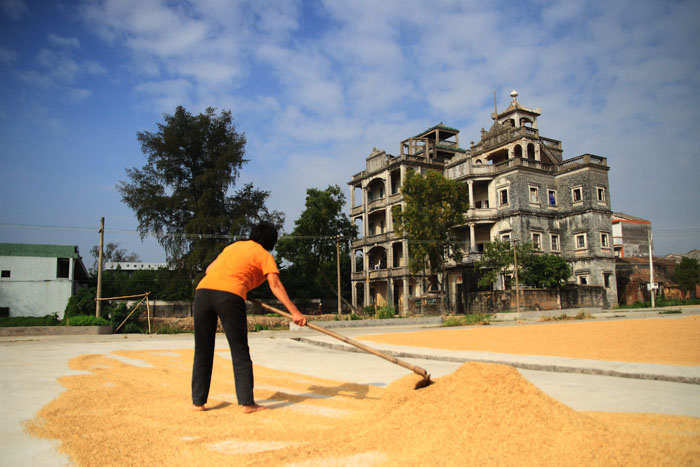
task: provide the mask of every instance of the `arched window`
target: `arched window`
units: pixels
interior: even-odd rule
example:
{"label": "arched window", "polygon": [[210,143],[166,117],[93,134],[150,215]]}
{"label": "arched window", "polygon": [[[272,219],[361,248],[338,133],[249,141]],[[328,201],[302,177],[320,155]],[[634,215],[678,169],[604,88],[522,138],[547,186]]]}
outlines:
{"label": "arched window", "polygon": [[535,145],[532,143],[531,143],[527,145],[527,158],[530,159],[535,159]]}
{"label": "arched window", "polygon": [[514,148],[514,157],[517,158],[522,158],[523,154],[521,145],[520,144],[516,144]]}

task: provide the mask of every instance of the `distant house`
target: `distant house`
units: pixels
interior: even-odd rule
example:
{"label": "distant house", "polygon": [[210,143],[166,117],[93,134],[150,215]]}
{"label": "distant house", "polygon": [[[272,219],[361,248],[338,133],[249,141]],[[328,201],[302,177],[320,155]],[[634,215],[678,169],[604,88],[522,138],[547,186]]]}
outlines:
{"label": "distant house", "polygon": [[131,262],[105,262],[103,269],[106,271],[111,270],[115,271],[118,270],[126,272],[130,276],[137,271],[155,271],[161,269],[169,269],[168,263],[164,262],[143,262],[133,261]]}
{"label": "distant house", "polygon": [[42,316],[55,313],[62,319],[69,298],[87,282],[88,274],[76,246],[61,245],[0,243],[0,316],[8,317],[27,316]]}
{"label": "distant house", "polygon": [[612,225],[613,245],[615,256],[619,258],[630,257],[648,257],[649,253],[649,240],[652,227],[651,221],[619,212],[613,212],[611,217]]}

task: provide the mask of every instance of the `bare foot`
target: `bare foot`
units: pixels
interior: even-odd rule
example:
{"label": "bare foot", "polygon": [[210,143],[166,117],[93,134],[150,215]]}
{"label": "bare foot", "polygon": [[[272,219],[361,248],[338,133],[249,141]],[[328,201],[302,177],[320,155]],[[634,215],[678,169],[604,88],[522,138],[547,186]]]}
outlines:
{"label": "bare foot", "polygon": [[199,405],[201,406],[196,405],[192,405],[191,409],[194,411],[205,411],[206,409],[204,405]]}
{"label": "bare foot", "polygon": [[242,405],[242,412],[246,414],[252,413],[266,409],[266,407],[253,403],[255,404],[249,405]]}

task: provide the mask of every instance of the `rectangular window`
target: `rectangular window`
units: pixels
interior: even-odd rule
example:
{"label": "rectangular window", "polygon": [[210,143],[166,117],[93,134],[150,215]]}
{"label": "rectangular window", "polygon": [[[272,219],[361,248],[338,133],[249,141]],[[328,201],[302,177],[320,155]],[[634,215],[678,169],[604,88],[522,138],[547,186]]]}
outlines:
{"label": "rectangular window", "polygon": [[498,191],[499,197],[499,206],[503,206],[508,205],[508,189],[506,188],[507,189],[502,189]]}
{"label": "rectangular window", "polygon": [[11,271],[9,270],[2,270],[0,276],[0,277],[5,278],[10,278],[11,276]]}
{"label": "rectangular window", "polygon": [[551,189],[549,189],[547,193],[548,193],[548,200],[549,206],[557,206],[557,200],[556,191]]}
{"label": "rectangular window", "polygon": [[597,200],[600,202],[606,202],[606,192],[605,188],[601,187],[597,187]]}
{"label": "rectangular window", "polygon": [[575,248],[578,249],[586,249],[586,235],[587,234],[584,233],[580,234],[576,234],[575,237]]}
{"label": "rectangular window", "polygon": [[541,235],[542,234],[533,232],[531,235],[533,247],[537,250],[541,250]]}
{"label": "rectangular window", "polygon": [[0,317],[5,318],[6,318],[10,316],[10,308],[8,307],[0,307]]}
{"label": "rectangular window", "polygon": [[577,283],[580,285],[588,285],[588,275],[582,274],[581,275],[577,275]]}
{"label": "rectangular window", "polygon": [[609,249],[610,248],[609,235],[608,233],[601,232],[600,236],[601,240],[601,248]]}
{"label": "rectangular window", "polygon": [[558,234],[550,234],[550,240],[551,250],[554,251],[560,251],[560,238]]}
{"label": "rectangular window", "polygon": [[577,187],[572,189],[572,202],[574,203],[578,203],[583,201],[583,198],[582,187]]}
{"label": "rectangular window", "polygon": [[538,193],[539,191],[537,187],[534,187],[530,186],[529,189],[529,202],[532,204],[539,204],[539,197]]}
{"label": "rectangular window", "polygon": [[604,283],[604,287],[606,288],[610,288],[611,279],[612,273],[605,273],[604,271],[603,275]]}
{"label": "rectangular window", "polygon": [[501,240],[502,242],[506,242],[510,243],[510,235],[508,234],[503,234],[505,235],[501,235]]}
{"label": "rectangular window", "polygon": [[69,258],[57,258],[57,278],[69,278],[70,260]]}

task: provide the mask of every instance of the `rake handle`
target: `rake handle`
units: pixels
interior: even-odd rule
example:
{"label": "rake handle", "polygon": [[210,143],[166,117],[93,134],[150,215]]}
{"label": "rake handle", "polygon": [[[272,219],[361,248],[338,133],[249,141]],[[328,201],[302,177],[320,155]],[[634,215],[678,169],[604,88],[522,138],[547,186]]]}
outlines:
{"label": "rake handle", "polygon": [[[410,370],[425,378],[430,378],[426,370],[420,367],[399,359],[393,356],[379,351],[364,344],[314,324],[307,322],[307,327],[322,333],[356,347],[364,351],[379,357]],[[263,303],[257,300],[251,299],[247,299],[252,303],[292,320],[292,315],[284,311]]]}

